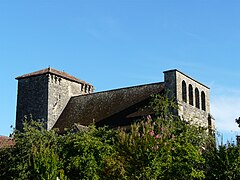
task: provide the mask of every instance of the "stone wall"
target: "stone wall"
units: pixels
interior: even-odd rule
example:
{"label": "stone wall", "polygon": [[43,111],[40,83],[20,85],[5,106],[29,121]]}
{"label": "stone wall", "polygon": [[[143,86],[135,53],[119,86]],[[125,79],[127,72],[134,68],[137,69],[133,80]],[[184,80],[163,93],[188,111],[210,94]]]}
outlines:
{"label": "stone wall", "polygon": [[213,130],[214,128],[215,130],[215,122],[213,118],[211,118],[210,111],[210,89],[206,86],[181,72],[177,70],[169,70],[171,71],[166,71],[164,72],[165,76],[165,87],[173,94],[177,101],[179,106],[178,114],[181,118],[186,120],[193,121],[193,122],[206,127],[211,126]]}
{"label": "stone wall", "polygon": [[26,117],[30,118],[30,115],[32,115],[33,119],[40,119],[44,121],[47,121],[48,116],[48,103],[47,105],[48,101],[47,102],[48,96],[48,78],[45,74],[41,76],[37,76],[21,79],[18,80],[18,86],[17,107],[16,128],[17,129],[21,130],[22,128],[22,124],[24,117]]}
{"label": "stone wall", "polygon": [[[40,119],[46,122],[46,127],[48,130],[52,128],[60,116],[71,97],[91,93],[93,92],[93,86],[72,76],[62,72],[48,68],[37,72],[28,74],[18,77],[18,88],[17,111],[16,128],[21,130],[23,117],[32,115],[33,120]],[[206,127],[210,125],[213,130],[215,129],[215,122],[210,113],[210,92],[208,87],[197,81],[177,70],[164,71],[164,89],[169,89],[168,95],[176,100],[179,106],[177,113],[182,119],[189,120],[193,120],[194,122]],[[75,116],[75,113],[68,115],[69,116]]]}
{"label": "stone wall", "polygon": [[65,107],[72,96],[81,95],[89,92],[81,91],[86,89],[83,88],[83,84],[82,84],[67,80],[66,79],[53,74],[49,74],[48,78],[49,80],[49,86],[48,91],[49,95],[48,102],[48,121],[47,128],[48,130],[52,128],[55,123]]}
{"label": "stone wall", "polygon": [[23,78],[18,79],[18,88],[17,107],[16,128],[20,130],[22,129],[22,122],[25,116],[30,117],[31,114],[34,121],[39,119],[46,122],[46,129],[50,130],[53,126],[62,112],[71,97],[84,94],[91,93],[94,91],[93,86],[83,83],[74,81],[52,73],[45,73],[47,74],[42,74],[34,76],[30,76]]}

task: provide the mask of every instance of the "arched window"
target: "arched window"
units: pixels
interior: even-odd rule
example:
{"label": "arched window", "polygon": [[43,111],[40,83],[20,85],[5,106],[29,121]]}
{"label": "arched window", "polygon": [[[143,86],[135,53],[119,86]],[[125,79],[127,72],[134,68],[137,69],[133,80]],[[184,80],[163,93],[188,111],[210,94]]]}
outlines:
{"label": "arched window", "polygon": [[197,108],[200,108],[199,93],[199,92],[198,88],[195,88],[195,104]]}
{"label": "arched window", "polygon": [[189,104],[193,105],[193,88],[191,84],[189,86]]}
{"label": "arched window", "polygon": [[85,93],[89,92],[86,90],[88,90],[88,86],[86,84],[85,87]]}
{"label": "arched window", "polygon": [[182,99],[186,104],[187,100],[187,89],[185,81],[182,81]]}
{"label": "arched window", "polygon": [[202,110],[206,111],[206,105],[205,94],[202,90],[201,95],[201,100]]}

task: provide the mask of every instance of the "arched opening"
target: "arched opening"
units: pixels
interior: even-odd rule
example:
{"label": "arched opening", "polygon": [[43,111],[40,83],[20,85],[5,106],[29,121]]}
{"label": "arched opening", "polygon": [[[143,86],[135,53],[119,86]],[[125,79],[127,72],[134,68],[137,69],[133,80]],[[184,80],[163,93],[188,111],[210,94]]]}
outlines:
{"label": "arched opening", "polygon": [[193,105],[193,88],[191,84],[189,86],[189,104]]}
{"label": "arched opening", "polygon": [[201,95],[201,100],[202,110],[206,111],[206,105],[205,94],[202,90]]}
{"label": "arched opening", "polygon": [[187,89],[185,81],[182,81],[182,99],[186,104],[187,100]]}
{"label": "arched opening", "polygon": [[199,92],[198,88],[195,88],[195,106],[198,108],[200,108],[199,93]]}
{"label": "arched opening", "polygon": [[89,92],[88,91],[88,85],[85,85],[85,93]]}

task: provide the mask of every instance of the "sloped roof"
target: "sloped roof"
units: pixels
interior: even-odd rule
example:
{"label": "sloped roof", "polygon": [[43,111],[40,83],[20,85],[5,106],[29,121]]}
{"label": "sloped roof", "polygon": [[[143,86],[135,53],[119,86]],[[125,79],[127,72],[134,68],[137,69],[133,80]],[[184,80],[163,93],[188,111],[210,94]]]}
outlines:
{"label": "sloped roof", "polygon": [[[152,94],[157,94],[162,92],[164,88],[164,83],[156,83],[137,86],[118,89],[107,91],[90,94],[77,96],[71,98],[53,128],[58,128],[62,133],[64,130],[64,128],[70,128],[76,123],[86,126],[94,122],[100,125],[104,125],[105,123],[114,125],[115,124],[119,124],[123,119],[127,120],[137,116],[147,115],[148,110],[140,110],[139,108],[144,106],[146,104],[146,100],[149,100]],[[114,122],[118,120],[120,122]]]}
{"label": "sloped roof", "polygon": [[4,136],[0,136],[0,148],[4,148],[12,146],[15,144],[14,139],[10,137]]}
{"label": "sloped roof", "polygon": [[53,68],[49,68],[51,67],[44,69],[34,72],[26,74],[25,74],[21,76],[16,77],[17,80],[26,78],[40,75],[47,74],[53,74],[69,80],[72,81],[83,84],[87,84],[92,86],[92,85],[84,81],[77,78],[62,71],[57,70]]}

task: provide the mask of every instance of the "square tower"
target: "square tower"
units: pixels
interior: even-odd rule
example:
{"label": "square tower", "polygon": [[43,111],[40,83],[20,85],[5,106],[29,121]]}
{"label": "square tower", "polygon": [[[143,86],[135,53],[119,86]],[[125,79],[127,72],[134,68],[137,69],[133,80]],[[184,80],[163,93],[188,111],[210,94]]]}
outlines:
{"label": "square tower", "polygon": [[213,117],[211,116],[210,111],[210,88],[183,73],[175,69],[176,70],[172,70],[166,71],[164,73],[164,81],[166,89],[168,89],[170,96],[176,100],[179,106],[178,113],[179,116],[183,119],[188,121],[192,121],[197,124],[209,128],[209,131],[215,130],[215,121]]}
{"label": "square tower", "polygon": [[22,130],[23,126],[23,120],[32,116],[33,120],[41,120],[46,122],[46,129],[50,130],[53,126],[62,112],[71,97],[73,96],[85,94],[93,92],[94,88],[91,84],[76,78],[64,72],[51,68],[47,68],[42,70],[20,76],[16,78],[18,81],[17,107],[16,129]]}

